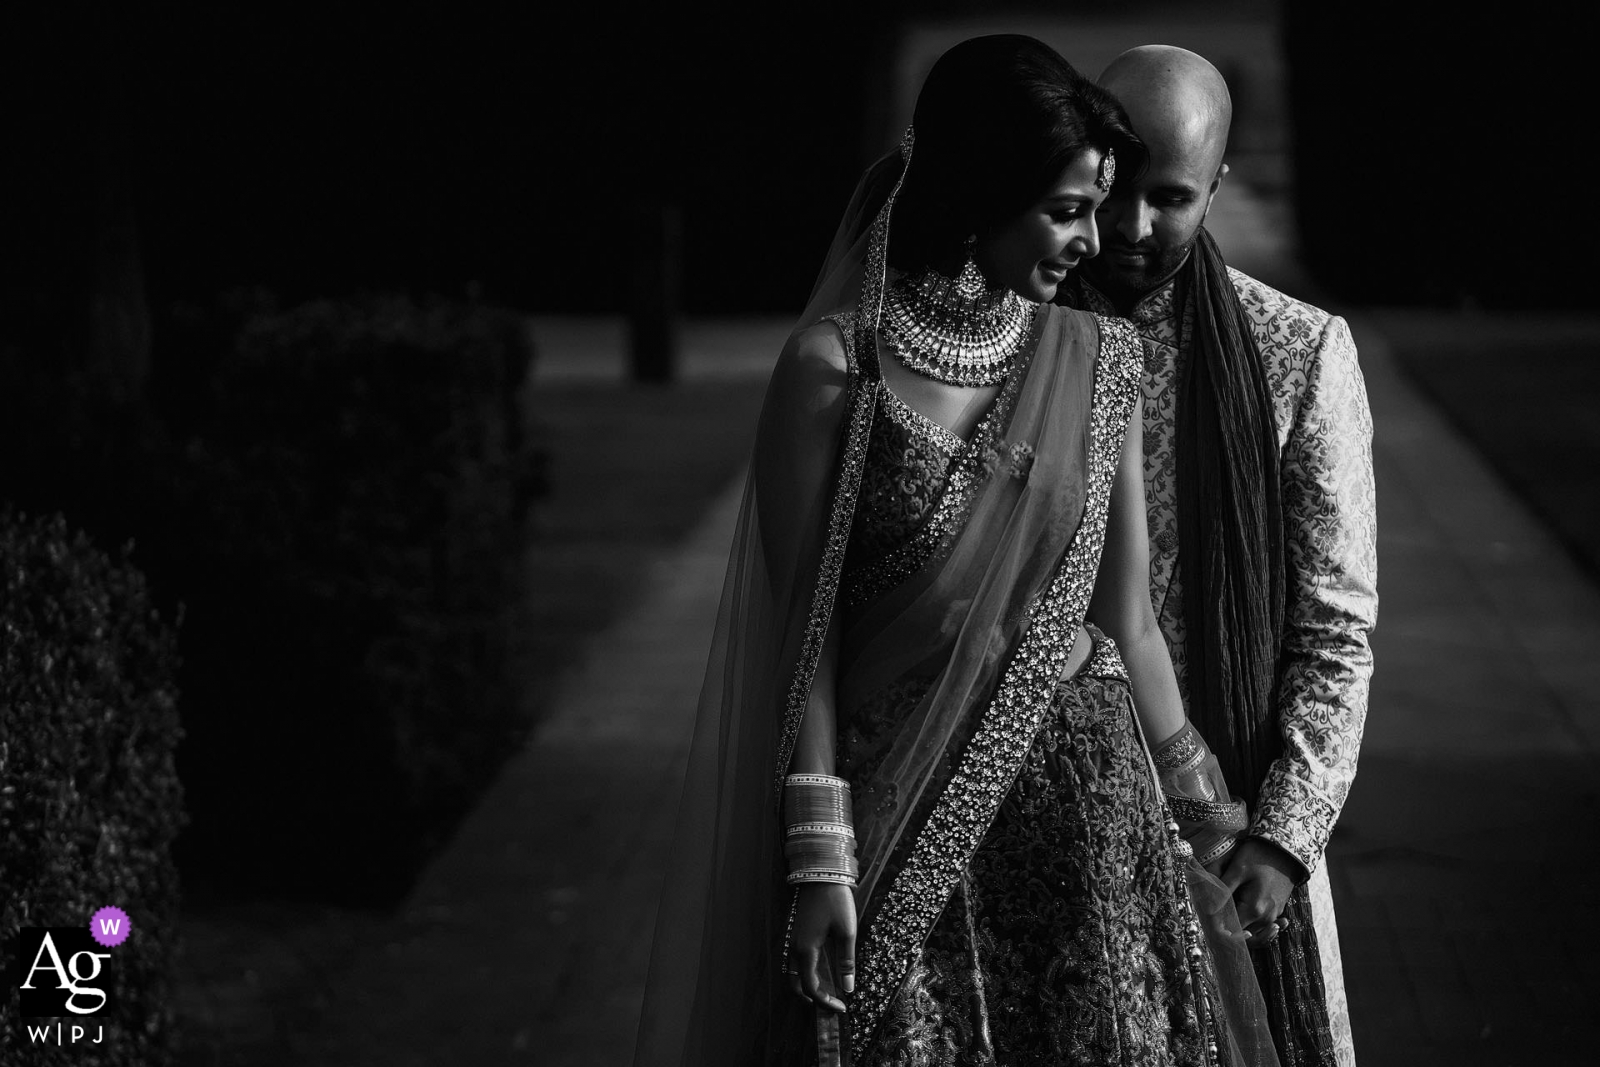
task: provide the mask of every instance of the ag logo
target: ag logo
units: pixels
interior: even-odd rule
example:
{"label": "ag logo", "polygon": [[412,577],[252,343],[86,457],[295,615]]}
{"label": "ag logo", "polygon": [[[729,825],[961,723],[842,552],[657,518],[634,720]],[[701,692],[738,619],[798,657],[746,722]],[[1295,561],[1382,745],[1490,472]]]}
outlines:
{"label": "ag logo", "polygon": [[25,927],[20,930],[16,958],[20,1015],[26,1018],[99,1015],[110,1005],[103,967],[112,954],[96,941],[88,928],[80,927]]}

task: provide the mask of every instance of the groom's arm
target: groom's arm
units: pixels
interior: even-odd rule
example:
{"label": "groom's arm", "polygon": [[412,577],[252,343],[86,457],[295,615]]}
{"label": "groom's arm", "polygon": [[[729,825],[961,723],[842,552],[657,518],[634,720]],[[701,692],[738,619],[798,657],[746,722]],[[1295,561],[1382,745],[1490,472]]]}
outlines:
{"label": "groom's arm", "polygon": [[1306,370],[1306,385],[1282,456],[1281,477],[1288,587],[1278,706],[1285,751],[1271,766],[1260,790],[1250,834],[1278,846],[1304,869],[1296,873],[1302,881],[1318,864],[1354,778],[1367,709],[1372,663],[1369,635],[1376,622],[1376,509],[1371,449],[1372,423],[1364,384],[1347,324],[1336,316],[1327,321]]}

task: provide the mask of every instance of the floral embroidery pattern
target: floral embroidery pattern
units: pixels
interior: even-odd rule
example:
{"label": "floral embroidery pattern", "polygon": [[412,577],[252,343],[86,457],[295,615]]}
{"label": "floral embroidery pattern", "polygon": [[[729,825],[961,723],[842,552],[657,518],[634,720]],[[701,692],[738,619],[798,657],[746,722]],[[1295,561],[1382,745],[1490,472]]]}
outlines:
{"label": "floral embroidery pattern", "polygon": [[1034,456],[1033,447],[1025,442],[1010,444],[998,440],[994,445],[984,451],[982,461],[984,470],[991,476],[1001,474],[1024,481],[1032,467]]}
{"label": "floral embroidery pattern", "polygon": [[902,677],[874,692],[839,722],[836,749],[838,774],[851,781],[858,819],[866,817],[888,818],[898,806],[898,798],[886,787],[865,786],[860,783],[876,781],[878,769],[898,734],[901,725],[919,705],[935,680],[931,675]]}
{"label": "floral embroidery pattern", "polygon": [[[876,560],[908,541],[929,518],[945,489],[954,451],[950,441],[932,432],[925,419],[908,417],[905,404],[885,403],[882,398],[894,396],[880,386],[879,417],[874,423],[847,555],[846,583],[852,580],[857,560]],[[958,437],[955,445],[965,444]]]}
{"label": "floral embroidery pattern", "polygon": [[898,1067],[976,1067],[1001,1062],[1019,1067],[1147,1067],[1203,1063],[1195,1007],[1188,991],[1181,918],[1170,890],[1173,872],[1160,798],[1151,782],[1125,679],[1086,673],[1059,685],[1019,775],[887,1011],[869,1064]]}

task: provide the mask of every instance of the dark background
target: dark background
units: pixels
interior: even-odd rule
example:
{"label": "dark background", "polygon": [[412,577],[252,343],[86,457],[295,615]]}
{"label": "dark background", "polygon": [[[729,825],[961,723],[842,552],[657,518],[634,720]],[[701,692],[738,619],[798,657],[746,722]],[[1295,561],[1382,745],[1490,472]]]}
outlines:
{"label": "dark background", "polygon": [[[655,22],[590,5],[527,5],[403,4],[357,11],[274,4],[221,5],[178,12],[135,5],[13,20],[7,50],[11,158],[27,163],[6,215],[8,283],[41,284],[82,258],[93,212],[132,215],[152,303],[230,285],[263,284],[290,297],[377,286],[458,291],[475,280],[490,299],[532,310],[616,311],[626,308],[642,259],[656,253],[669,208],[689,264],[684,297],[696,311],[784,306],[798,263],[813,264],[821,250],[793,244],[826,228],[855,179],[863,58],[873,45],[873,18],[850,18],[857,31],[838,35],[848,5],[821,3],[790,25],[750,25],[747,14],[687,11]],[[753,259],[776,265],[775,274],[747,269]]]}
{"label": "dark background", "polygon": [[[102,289],[140,268],[151,306],[236,284],[263,284],[290,298],[382,286],[458,293],[474,282],[488,299],[533,311],[625,311],[650,281],[664,244],[673,249],[672,284],[687,312],[791,311],[805,290],[859,168],[882,144],[886,42],[907,4],[823,2],[804,6],[703,5],[642,17],[602,5],[395,4],[371,9],[252,3],[174,8],[134,4],[6,16],[6,146],[12,189],[3,212],[6,292],[83,288],[89,271]],[[1580,55],[1595,20],[1584,6],[1537,0],[1506,14],[1470,14],[1443,2],[1284,3],[1303,252],[1319,281],[1349,298],[1401,303],[1470,300],[1501,306],[1583,306],[1600,216],[1582,205],[1583,149],[1594,92]],[[1240,12],[1272,4],[1123,4],[1127,10]],[[1060,18],[1095,4],[1010,4]],[[920,18],[964,9],[949,3],[915,5]]]}

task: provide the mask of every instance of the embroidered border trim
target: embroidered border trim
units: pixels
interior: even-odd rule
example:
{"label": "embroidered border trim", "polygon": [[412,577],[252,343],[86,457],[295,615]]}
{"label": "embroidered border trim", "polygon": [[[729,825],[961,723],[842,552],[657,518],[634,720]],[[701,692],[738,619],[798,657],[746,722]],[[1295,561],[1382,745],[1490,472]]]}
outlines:
{"label": "embroidered border trim", "polygon": [[961,756],[959,766],[940,796],[861,942],[857,987],[851,1008],[853,1053],[858,1061],[865,1063],[887,1008],[948,899],[950,892],[1014,781],[1016,770],[1027,754],[1075,642],[1077,628],[1087,608],[1104,542],[1108,503],[1122,444],[1139,392],[1139,343],[1128,323],[1102,318],[1090,417],[1093,445],[1089,458],[1089,477],[1081,523],[1051,583],[1031,608],[1025,634],[978,729]]}
{"label": "embroidered border trim", "polygon": [[1088,627],[1094,641],[1093,650],[1090,658],[1081,671],[1082,675],[1089,677],[1097,677],[1128,682],[1128,676],[1124,662],[1120,655],[1120,650],[1114,641],[1093,626]]}
{"label": "embroidered border trim", "polygon": [[790,683],[781,724],[776,764],[773,770],[775,804],[781,804],[782,789],[806,707],[820,653],[834,611],[850,529],[853,522],[875,407],[875,387],[872,380],[864,380],[852,340],[858,325],[858,315],[845,315],[831,320],[844,332],[849,394],[848,427],[838,465],[838,473],[830,509],[828,530],[798,661]]}
{"label": "embroidered border trim", "polygon": [[902,425],[913,434],[927,440],[931,440],[948,456],[955,457],[966,447],[967,441],[951,430],[920,412],[905,401],[889,387],[885,379],[879,379],[877,385],[880,401],[893,411]]}

